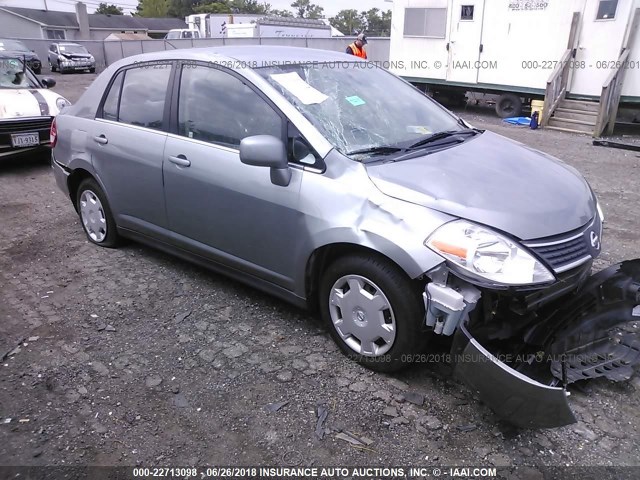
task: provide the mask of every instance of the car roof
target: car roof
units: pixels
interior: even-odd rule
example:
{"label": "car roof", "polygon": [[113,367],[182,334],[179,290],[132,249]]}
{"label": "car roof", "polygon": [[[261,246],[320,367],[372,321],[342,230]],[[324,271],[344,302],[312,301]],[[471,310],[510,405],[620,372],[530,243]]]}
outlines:
{"label": "car roof", "polygon": [[212,61],[224,59],[235,60],[249,65],[266,66],[270,63],[276,64],[289,62],[293,63],[349,61],[365,61],[357,57],[340,52],[301,47],[254,45],[247,45],[243,46],[231,46],[205,47],[170,50],[141,54],[125,58],[126,63],[160,60],[174,60],[178,59]]}

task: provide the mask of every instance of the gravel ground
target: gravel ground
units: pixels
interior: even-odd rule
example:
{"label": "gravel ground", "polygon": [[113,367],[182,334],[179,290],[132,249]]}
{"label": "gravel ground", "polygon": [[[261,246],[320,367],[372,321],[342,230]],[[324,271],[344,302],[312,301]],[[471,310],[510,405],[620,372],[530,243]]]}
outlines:
{"label": "gravel ground", "polygon": [[[89,245],[69,201],[58,191],[48,166],[36,159],[2,163],[0,172],[0,355],[17,348],[0,365],[0,465],[447,465],[530,466],[527,478],[543,478],[540,469],[546,465],[640,465],[640,420],[638,416],[640,375],[623,384],[600,380],[571,388],[571,403],[580,421],[576,425],[550,430],[516,430],[504,424],[461,385],[450,379],[448,365],[426,363],[392,376],[372,373],[343,358],[320,323],[308,314],[233,281],[134,243],[114,251]],[[598,194],[606,214],[604,252],[595,265],[596,270],[624,259],[640,257],[638,236],[640,159],[639,153],[592,146],[590,137],[502,125],[486,107],[468,107],[463,116],[478,127],[486,128],[557,156],[582,171]],[[53,75],[59,82],[55,89],[74,102],[95,76],[88,75]]]}

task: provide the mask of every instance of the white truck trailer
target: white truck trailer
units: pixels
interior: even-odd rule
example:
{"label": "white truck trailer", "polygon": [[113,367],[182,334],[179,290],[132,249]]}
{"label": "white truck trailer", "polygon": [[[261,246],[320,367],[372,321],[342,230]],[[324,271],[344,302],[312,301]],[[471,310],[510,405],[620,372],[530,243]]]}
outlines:
{"label": "white truck trailer", "polygon": [[328,38],[332,36],[332,27],[322,20],[256,15],[195,14],[184,18],[189,28],[199,30],[202,38]]}
{"label": "white truck trailer", "polygon": [[640,35],[636,35],[640,24],[640,0],[393,0],[393,9],[390,48],[391,70],[424,90],[463,100],[466,92],[497,93],[496,110],[501,117],[520,115],[523,102],[544,99],[543,124],[560,129],[593,133],[597,137],[606,129],[612,130],[619,102],[640,104]]}

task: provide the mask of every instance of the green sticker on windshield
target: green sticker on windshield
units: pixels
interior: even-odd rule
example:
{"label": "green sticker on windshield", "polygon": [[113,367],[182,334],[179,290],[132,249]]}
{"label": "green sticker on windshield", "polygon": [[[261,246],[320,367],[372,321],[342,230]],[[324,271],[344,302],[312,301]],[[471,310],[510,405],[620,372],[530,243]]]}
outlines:
{"label": "green sticker on windshield", "polygon": [[364,105],[366,102],[358,96],[349,96],[351,97],[346,97],[346,100],[354,106],[357,106]]}

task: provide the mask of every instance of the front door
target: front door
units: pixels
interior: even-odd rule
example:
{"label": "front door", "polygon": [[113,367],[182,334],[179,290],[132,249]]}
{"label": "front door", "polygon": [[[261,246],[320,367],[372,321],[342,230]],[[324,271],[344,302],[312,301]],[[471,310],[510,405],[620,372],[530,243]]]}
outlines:
{"label": "front door", "polygon": [[270,135],[285,139],[284,118],[261,96],[238,77],[221,68],[202,64],[191,64],[182,66],[178,98],[178,131],[168,137],[164,162],[165,197],[170,230],[179,235],[176,240],[182,247],[211,257],[215,260],[291,289],[294,270],[292,251],[295,247],[298,232],[302,231],[301,216],[297,210],[302,171],[294,169],[290,185],[283,187],[271,183],[269,168],[244,165],[239,159],[239,144],[243,138],[254,135]]}
{"label": "front door", "polygon": [[447,81],[471,84],[477,83],[481,54],[481,43],[483,23],[484,0],[453,0],[452,5],[449,40],[449,58],[447,72]]}

